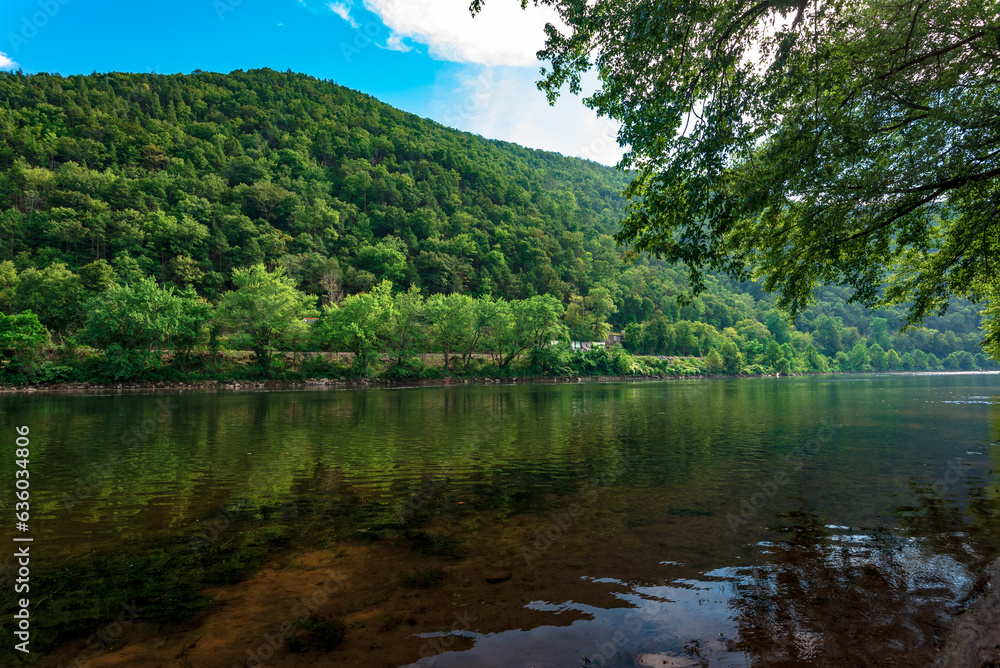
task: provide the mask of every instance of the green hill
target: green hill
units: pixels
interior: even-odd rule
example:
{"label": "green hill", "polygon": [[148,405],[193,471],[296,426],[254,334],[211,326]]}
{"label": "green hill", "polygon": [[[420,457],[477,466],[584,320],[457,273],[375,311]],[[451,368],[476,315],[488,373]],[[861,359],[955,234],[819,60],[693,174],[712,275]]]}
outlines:
{"label": "green hill", "polygon": [[[114,73],[79,76],[0,74],[0,308],[10,315],[30,308],[53,334],[71,335],[85,323],[85,301],[114,284],[130,284],[147,275],[164,285],[188,286],[215,305],[233,286],[233,270],[260,264],[284,268],[304,293],[332,303],[390,281],[397,294],[417,285],[425,295],[458,293],[514,300],[550,294],[568,308],[565,319],[573,338],[593,338],[609,328],[626,331],[628,348],[640,353],[704,355],[728,341],[738,346],[745,363],[777,369],[782,358],[808,369],[812,349],[824,354],[835,368],[848,368],[848,354],[857,346],[899,351],[887,366],[923,368],[916,351],[932,354],[930,366],[951,358],[950,367],[983,366],[976,307],[957,301],[947,316],[928,321],[929,329],[893,334],[903,318],[895,311],[872,313],[848,303],[845,291],[829,287],[791,329],[782,323],[757,285],[712,279],[707,293],[682,306],[675,300],[687,285],[683,272],[646,257],[627,265],[611,236],[627,205],[620,195],[629,177],[599,164],[462,133],[393,108],[367,95],[305,75],[259,70],[222,74],[163,75]],[[869,355],[853,366],[881,365]]]}

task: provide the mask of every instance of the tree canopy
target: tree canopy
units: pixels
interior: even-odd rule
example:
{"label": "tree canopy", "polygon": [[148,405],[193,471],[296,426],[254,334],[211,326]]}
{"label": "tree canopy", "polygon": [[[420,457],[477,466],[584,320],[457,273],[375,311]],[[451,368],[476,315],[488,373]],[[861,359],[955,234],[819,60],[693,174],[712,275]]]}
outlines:
{"label": "tree canopy", "polygon": [[[956,298],[947,314],[928,316],[925,327],[889,334],[906,320],[902,307],[871,310],[847,302],[848,290],[827,284],[793,323],[784,322],[759,282],[732,280],[717,272],[703,273],[701,295],[678,303],[691,284],[685,267],[641,253],[627,264],[613,235],[627,209],[621,193],[635,173],[459,132],[390,107],[362,93],[301,74],[256,71],[183,75],[111,73],[69,77],[0,72],[0,311],[11,316],[30,310],[51,334],[41,345],[11,349],[4,376],[19,382],[138,378],[226,377],[226,352],[254,350],[263,374],[287,374],[302,358],[272,352],[353,353],[354,374],[435,374],[433,353],[447,359],[449,373],[472,374],[492,364],[495,372],[631,373],[635,368],[618,352],[595,352],[567,366],[552,340],[601,341],[609,331],[624,332],[626,348],[642,355],[705,355],[716,347],[725,370],[810,369],[846,369],[849,352],[860,342],[882,346],[888,368],[984,367],[976,306]],[[308,372],[334,376],[341,372],[310,356]],[[32,339],[31,321],[21,318],[8,324]],[[302,322],[315,306],[324,306],[317,323]],[[77,351],[78,342],[98,349]]]}
{"label": "tree canopy", "polygon": [[[787,0],[639,3],[628,0],[534,0],[557,8],[565,27],[548,26],[546,47],[537,55],[549,64],[539,85],[553,100],[565,84],[580,93],[582,73],[595,68],[601,87],[585,101],[597,111],[621,121],[620,141],[629,148],[621,164],[639,172],[629,189],[630,209],[616,238],[633,249],[689,265],[696,290],[705,271],[720,270],[739,278],[763,278],[766,289],[779,292],[781,306],[798,313],[809,303],[819,283],[850,285],[855,300],[868,305],[907,303],[910,324],[947,308],[952,294],[987,302],[987,340],[994,355],[1000,353],[996,264],[1000,245],[1000,107],[996,104],[1000,70],[1000,10],[989,0],[825,1]],[[474,0],[470,10],[479,11],[483,0]]]}
{"label": "tree canopy", "polygon": [[286,276],[281,268],[269,273],[262,263],[245,269],[237,269],[233,271],[234,290],[228,292],[220,299],[218,310],[220,320],[237,340],[243,339],[254,354],[259,365],[266,373],[270,364],[271,353],[281,345],[287,350],[293,343],[294,338],[305,334],[307,330],[304,319],[318,314],[314,309],[315,297],[303,294],[295,288],[295,282]]}

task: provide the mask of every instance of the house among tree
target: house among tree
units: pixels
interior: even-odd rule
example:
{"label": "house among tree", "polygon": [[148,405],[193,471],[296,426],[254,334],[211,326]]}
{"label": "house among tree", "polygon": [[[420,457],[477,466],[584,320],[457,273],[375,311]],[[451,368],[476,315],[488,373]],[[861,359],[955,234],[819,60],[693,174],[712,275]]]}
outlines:
{"label": "house among tree", "polygon": [[575,350],[591,350],[597,348],[611,348],[618,344],[622,343],[624,334],[621,332],[609,332],[604,341],[571,341],[571,348]]}

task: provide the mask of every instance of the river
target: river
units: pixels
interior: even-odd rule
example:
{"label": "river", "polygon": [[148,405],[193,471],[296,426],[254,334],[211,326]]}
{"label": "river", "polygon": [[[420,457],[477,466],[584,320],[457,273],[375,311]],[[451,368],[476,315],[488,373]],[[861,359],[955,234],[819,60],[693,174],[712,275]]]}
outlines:
{"label": "river", "polygon": [[[93,666],[141,665],[594,666],[920,665],[931,659],[957,603],[979,582],[985,563],[1000,554],[1000,374],[894,374],[627,383],[429,388],[400,390],[71,395],[24,393],[0,396],[0,431],[5,437],[3,513],[8,544],[14,528],[14,427],[30,427],[33,643],[56,666],[83,656]],[[293,625],[304,617],[343,621],[344,640],[331,650],[322,646],[320,634]],[[6,616],[14,606],[11,559],[0,560]],[[307,594],[314,603],[294,607]]]}

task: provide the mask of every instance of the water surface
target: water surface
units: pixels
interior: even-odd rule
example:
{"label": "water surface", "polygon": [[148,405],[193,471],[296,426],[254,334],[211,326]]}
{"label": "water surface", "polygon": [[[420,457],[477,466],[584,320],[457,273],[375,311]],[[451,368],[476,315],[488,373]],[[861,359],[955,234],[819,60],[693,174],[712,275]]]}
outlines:
{"label": "water surface", "polygon": [[[394,569],[442,569],[445,578],[432,590],[407,590],[346,612],[356,623],[342,646],[325,659],[333,665],[358,662],[350,643],[375,636],[359,665],[478,666],[693,666],[921,664],[940,640],[943,621],[976,582],[983,563],[1000,553],[1000,445],[1000,376],[993,374],[822,377],[325,392],[77,396],[11,395],[0,398],[2,434],[24,423],[32,427],[33,552],[42,571],[170,544],[201,554],[239,532],[266,526],[299,531],[285,551],[340,546],[392,550]],[[369,619],[376,609],[383,619],[407,619],[407,624],[382,623],[383,632],[410,644],[380,643]],[[271,661],[278,665],[303,659],[282,650]],[[9,488],[0,505],[10,515],[13,495]],[[4,487],[14,486],[8,457]]]}

